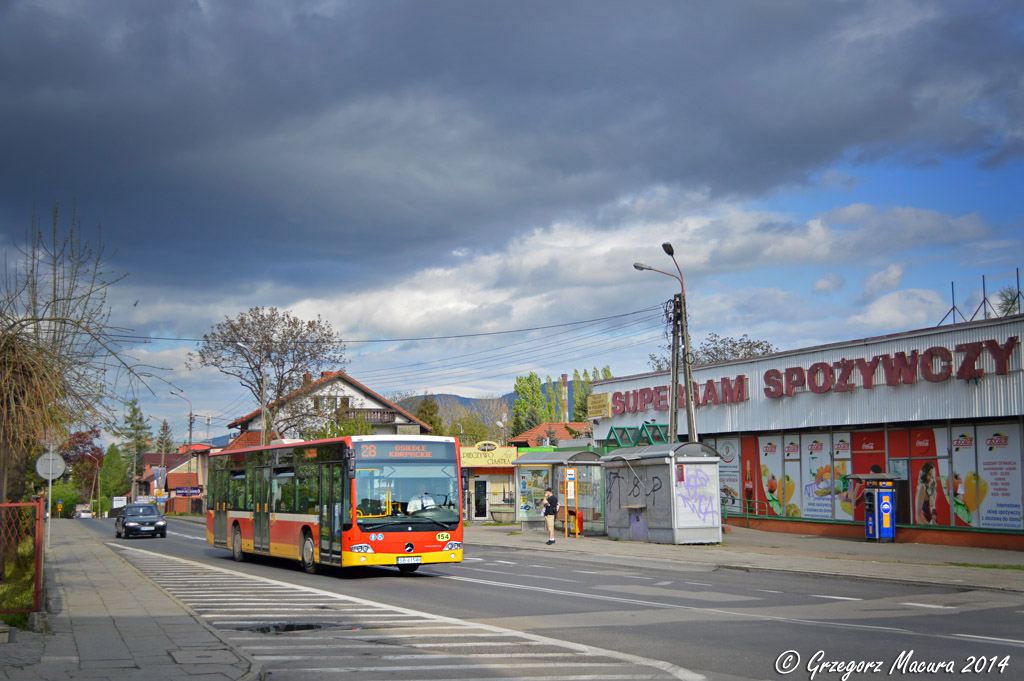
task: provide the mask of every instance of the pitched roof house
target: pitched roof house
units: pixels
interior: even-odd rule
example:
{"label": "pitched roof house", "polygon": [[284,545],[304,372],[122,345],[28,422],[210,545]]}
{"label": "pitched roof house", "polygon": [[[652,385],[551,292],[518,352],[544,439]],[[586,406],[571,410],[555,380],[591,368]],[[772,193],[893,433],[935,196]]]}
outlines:
{"label": "pitched roof house", "polygon": [[521,447],[527,447],[544,446],[548,444],[544,441],[550,437],[549,432],[560,442],[577,439],[581,437],[589,437],[592,432],[592,424],[588,421],[582,422],[556,423],[542,423],[508,440],[510,445]]}
{"label": "pitched roof house", "polygon": [[[372,426],[376,434],[423,434],[431,432],[431,427],[406,410],[384,398],[342,371],[322,372],[320,378],[314,381],[309,374],[305,375],[305,385],[268,406],[279,414],[272,424],[277,432],[286,437],[305,437],[338,417],[363,420]],[[258,409],[228,424],[228,428],[238,428],[242,431],[238,438],[225,449],[259,445],[259,434],[250,445],[236,445],[239,439],[246,437],[248,442],[253,440],[253,433],[260,433],[263,429],[262,409]]]}

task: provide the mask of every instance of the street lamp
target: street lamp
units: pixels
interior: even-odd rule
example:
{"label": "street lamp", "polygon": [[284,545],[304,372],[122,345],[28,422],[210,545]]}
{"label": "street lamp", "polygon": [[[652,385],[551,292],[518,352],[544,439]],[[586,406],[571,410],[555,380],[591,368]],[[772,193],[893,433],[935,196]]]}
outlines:
{"label": "street lamp", "polygon": [[[170,394],[186,401],[189,406],[188,448],[187,485],[188,491],[187,495],[188,499],[188,512],[192,513],[192,486],[191,471],[193,458],[192,443],[193,425],[194,421],[193,406],[190,400],[182,394],[171,392]],[[197,476],[197,487],[198,485],[198,474]]]}
{"label": "street lamp", "polygon": [[[673,333],[671,362],[670,421],[669,427],[671,442],[675,442],[678,436],[677,428],[679,353],[680,335],[686,349],[686,356],[692,356],[687,321],[684,278],[675,256],[671,243],[666,242],[661,245],[665,253],[670,256],[679,275],[657,269],[643,263],[634,263],[633,267],[639,271],[653,271],[676,279],[680,285],[680,292],[678,296],[678,305],[674,306]],[[688,425],[688,438],[690,442],[698,442],[695,407],[690,361],[684,357],[683,365],[684,373],[684,388]]]}
{"label": "street lamp", "polygon": [[265,446],[267,443],[267,433],[268,425],[266,403],[266,380],[265,357],[261,354],[240,341],[232,341],[235,345],[251,353],[260,359],[261,365],[261,418],[262,422],[261,437],[261,445]]}

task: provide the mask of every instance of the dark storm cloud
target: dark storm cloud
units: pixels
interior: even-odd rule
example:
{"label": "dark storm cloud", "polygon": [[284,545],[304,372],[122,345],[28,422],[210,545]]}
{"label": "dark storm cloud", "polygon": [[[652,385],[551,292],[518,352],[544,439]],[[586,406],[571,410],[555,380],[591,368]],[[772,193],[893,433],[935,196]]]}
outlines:
{"label": "dark storm cloud", "polygon": [[836,159],[865,160],[891,155],[922,164],[947,153],[978,155],[985,164],[1006,163],[1021,154],[1023,53],[1020,4],[846,3],[506,2],[225,3],[15,2],[0,7],[0,144],[5,156],[0,192],[0,228],[6,235],[23,232],[33,204],[77,198],[87,225],[100,221],[136,283],[214,289],[267,279],[288,283],[381,282],[431,261],[447,262],[455,248],[499,249],[517,235],[571,216],[590,216],[616,198],[660,186],[721,196],[755,197],[782,185],[800,183]]}

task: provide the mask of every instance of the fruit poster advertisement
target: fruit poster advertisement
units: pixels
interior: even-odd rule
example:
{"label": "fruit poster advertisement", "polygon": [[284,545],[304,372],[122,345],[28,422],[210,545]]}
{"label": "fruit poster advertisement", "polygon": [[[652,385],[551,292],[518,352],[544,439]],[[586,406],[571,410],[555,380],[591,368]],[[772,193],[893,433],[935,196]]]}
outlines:
{"label": "fruit poster advertisement", "polygon": [[771,436],[765,437],[758,437],[758,449],[760,469],[759,473],[756,477],[760,484],[760,491],[758,498],[766,501],[769,515],[784,516],[784,510],[779,497],[779,481],[783,479],[782,462],[782,438]]}
{"label": "fruit poster advertisement", "polygon": [[853,520],[853,505],[851,485],[847,477],[852,471],[851,459],[852,455],[852,444],[850,432],[834,432],[832,436],[832,453],[834,488],[837,503],[835,507],[835,518],[839,520]]}
{"label": "fruit poster advertisement", "polygon": [[835,492],[831,450],[828,433],[812,433],[801,435],[801,466],[802,470],[801,481],[801,512],[803,517],[819,519],[831,519]]}
{"label": "fruit poster advertisement", "polygon": [[712,445],[720,455],[719,473],[721,494],[725,508],[730,512],[740,512],[742,508],[740,460],[740,444],[738,438],[718,438]]}
{"label": "fruit poster advertisement", "polygon": [[[950,486],[954,509],[953,517],[954,525],[962,527],[980,527],[980,517],[978,510],[976,455],[976,439],[973,425],[953,425],[951,448],[952,480]],[[969,482],[970,492],[966,492]]]}
{"label": "fruit poster advertisement", "polygon": [[[976,493],[978,500],[978,511],[980,515],[980,527],[988,529],[1024,529],[1022,514],[1021,453],[1020,430],[1017,424],[979,425],[976,431],[978,468],[976,478],[965,480],[965,500],[969,492]],[[968,488],[968,482],[974,482],[973,489]]]}

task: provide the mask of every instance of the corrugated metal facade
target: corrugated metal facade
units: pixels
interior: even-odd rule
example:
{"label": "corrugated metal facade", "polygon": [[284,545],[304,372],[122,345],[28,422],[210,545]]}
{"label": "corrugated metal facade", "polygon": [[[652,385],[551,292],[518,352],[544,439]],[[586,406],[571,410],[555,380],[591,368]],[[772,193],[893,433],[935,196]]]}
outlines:
{"label": "corrugated metal facade", "polygon": [[[1024,412],[1024,378],[1021,343],[1024,338],[1024,316],[967,323],[819,347],[694,369],[693,378],[698,387],[697,430],[702,435],[780,431],[807,428],[853,428],[870,425],[985,418],[1017,420]],[[623,413],[601,419],[594,433],[598,440],[613,427],[638,427],[646,422],[668,423],[668,408],[656,409],[654,404],[646,404],[657,387],[668,385],[669,375],[665,372],[594,382],[594,394],[606,393],[628,408]],[[745,381],[745,399],[739,402],[714,404],[721,399],[723,378],[734,384],[741,375]],[[796,383],[802,372],[806,385],[794,387],[792,396],[767,397],[766,391],[777,393],[784,388],[787,368]],[[895,377],[902,361],[897,353],[905,353],[904,372],[893,386],[886,379]],[[680,404],[679,431],[685,435],[687,428],[685,409]],[[997,374],[997,356],[1002,354],[1006,375]],[[966,379],[980,368],[985,376]],[[872,374],[870,366],[875,357],[880,359]],[[860,359],[864,372],[851,363]],[[875,382],[872,388],[865,387],[865,379]],[[659,394],[667,402],[667,387]],[[816,393],[807,386],[814,381]],[[845,366],[849,375],[842,381]],[[715,389],[707,391],[709,381]]]}

